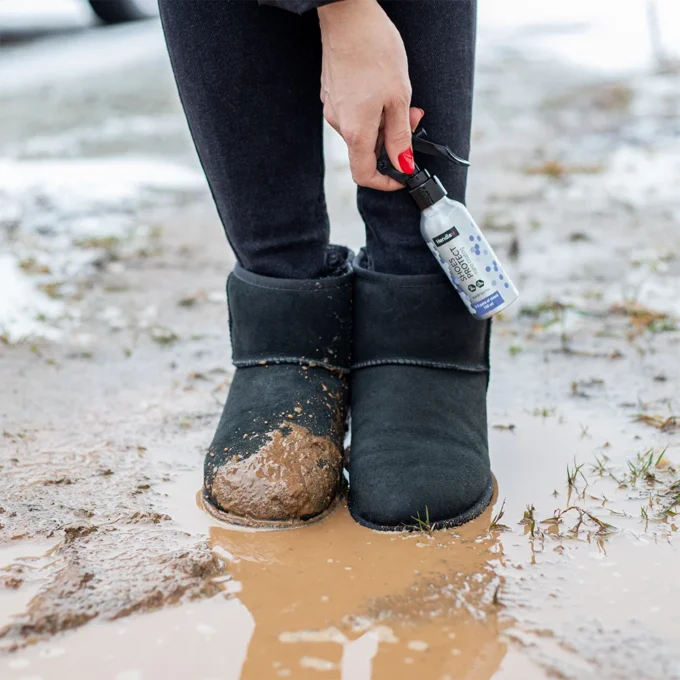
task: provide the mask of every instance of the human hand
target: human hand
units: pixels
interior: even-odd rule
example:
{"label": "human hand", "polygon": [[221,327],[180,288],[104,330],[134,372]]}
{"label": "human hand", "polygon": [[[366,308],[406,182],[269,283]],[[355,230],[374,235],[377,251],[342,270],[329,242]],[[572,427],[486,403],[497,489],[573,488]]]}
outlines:
{"label": "human hand", "polygon": [[377,171],[377,153],[384,142],[389,157],[394,167],[410,174],[414,168],[411,140],[411,131],[416,129],[424,114],[422,109],[410,106],[411,91],[406,54],[401,36],[376,0],[344,0],[318,8],[323,46],[321,93],[325,119],[344,139],[348,147],[352,177],[358,185],[389,191],[404,188],[401,184]]}

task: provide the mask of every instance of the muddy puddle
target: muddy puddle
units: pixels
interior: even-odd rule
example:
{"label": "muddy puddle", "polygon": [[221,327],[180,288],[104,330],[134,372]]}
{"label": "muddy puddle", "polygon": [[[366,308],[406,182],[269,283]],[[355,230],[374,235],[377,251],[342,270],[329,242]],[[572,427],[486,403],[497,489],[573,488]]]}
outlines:
{"label": "muddy puddle", "polygon": [[[0,658],[3,679],[66,680],[77,661],[80,677],[108,677],[118,680],[151,680],[170,677],[257,679],[270,677],[362,679],[423,678],[671,678],[680,677],[680,656],[675,651],[680,633],[680,583],[675,576],[680,565],[673,510],[665,512],[680,487],[673,463],[680,451],[669,443],[667,434],[627,420],[595,418],[588,411],[540,409],[493,416],[492,447],[498,488],[493,505],[480,518],[457,530],[398,534],[375,533],[353,523],[343,503],[329,518],[304,528],[285,531],[253,531],[224,525],[203,513],[194,501],[201,474],[198,467],[185,466],[159,486],[164,511],[171,515],[173,529],[208,538],[210,549],[222,566],[208,577],[219,595],[109,622],[97,621]],[[54,548],[52,543],[27,543],[0,554],[3,565],[44,561]]]}

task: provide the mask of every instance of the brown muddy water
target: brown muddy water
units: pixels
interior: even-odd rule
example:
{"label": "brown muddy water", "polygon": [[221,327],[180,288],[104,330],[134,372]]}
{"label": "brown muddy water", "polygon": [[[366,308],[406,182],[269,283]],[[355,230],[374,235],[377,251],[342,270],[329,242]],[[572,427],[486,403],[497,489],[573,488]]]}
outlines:
{"label": "brown muddy water", "polygon": [[[677,69],[625,77],[597,76],[539,54],[534,58],[521,52],[533,31],[509,33],[494,49],[480,42],[469,206],[518,282],[522,299],[494,322],[489,406],[492,462],[499,489],[492,508],[465,528],[437,533],[379,534],[353,524],[343,505],[318,525],[280,532],[245,531],[222,525],[196,506],[203,460],[231,381],[223,280],[233,262],[191,147],[158,27],[150,24],[52,40],[24,56],[36,66],[32,86],[1,95],[0,154],[21,181],[3,195],[2,235],[14,265],[17,294],[27,290],[29,336],[0,331],[0,680],[205,680],[291,678],[443,680],[460,679],[680,680],[680,555],[676,542],[680,487],[679,405],[680,273]],[[365,239],[343,145],[330,140],[327,181],[334,241],[358,247]],[[156,158],[135,184],[120,156]],[[24,80],[8,52],[8,75]],[[564,33],[535,31],[546,44]],[[195,180],[171,171],[177,161]],[[67,64],[63,78],[46,66]]]}
{"label": "brown muddy water", "polygon": [[[1,658],[2,680],[61,680],[90,677],[135,680],[190,677],[205,680],[270,677],[363,679],[422,678],[483,680],[488,678],[601,677],[675,678],[680,671],[674,647],[680,635],[678,620],[680,556],[672,538],[676,529],[672,513],[657,519],[678,492],[678,477],[672,466],[674,450],[655,448],[652,462],[637,457],[641,426],[589,421],[587,412],[542,410],[495,417],[491,440],[499,488],[492,506],[480,518],[457,530],[389,535],[368,530],[353,523],[343,503],[330,517],[311,526],[284,531],[249,530],[225,525],[204,514],[195,501],[200,472],[189,468],[166,483],[162,502],[175,527],[195,537],[205,534],[220,569],[205,575],[218,594],[152,612],[98,622],[24,646]],[[34,570],[47,569],[58,541],[17,541],[0,550],[1,574],[19,566]],[[0,596],[0,622],[6,623],[28,606],[38,587],[7,589]],[[559,522],[541,522],[569,508]],[[631,462],[632,467],[614,461],[613,452]]]}

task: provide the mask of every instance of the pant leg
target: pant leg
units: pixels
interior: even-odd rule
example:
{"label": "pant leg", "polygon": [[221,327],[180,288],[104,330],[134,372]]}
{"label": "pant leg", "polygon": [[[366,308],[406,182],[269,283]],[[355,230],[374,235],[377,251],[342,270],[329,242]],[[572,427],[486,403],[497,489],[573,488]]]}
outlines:
{"label": "pant leg", "polygon": [[[413,92],[412,105],[426,110],[422,124],[431,139],[448,145],[458,155],[467,158],[470,146],[476,28],[476,0],[387,0],[380,3],[402,35],[406,49]],[[395,274],[418,274],[439,272],[439,266],[427,248],[419,232],[420,212],[406,191],[387,193],[365,188],[358,188],[358,207],[366,225],[367,239],[366,249],[371,265],[376,271]],[[465,201],[467,169],[450,164],[445,161],[427,156],[419,159],[429,171],[439,177],[452,199]]]}
{"label": "pant leg", "polygon": [[192,136],[227,236],[239,262],[246,269],[262,275],[286,278],[316,278],[324,272],[329,234],[329,227],[323,188],[322,106],[319,97],[321,46],[316,12],[300,16],[282,10],[237,0],[160,0],[161,19],[177,84]]}

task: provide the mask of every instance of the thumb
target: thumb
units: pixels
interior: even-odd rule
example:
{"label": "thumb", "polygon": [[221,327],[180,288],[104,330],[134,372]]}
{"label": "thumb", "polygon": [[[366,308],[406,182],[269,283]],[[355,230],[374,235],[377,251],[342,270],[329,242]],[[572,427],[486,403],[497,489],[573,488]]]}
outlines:
{"label": "thumb", "polygon": [[402,105],[393,105],[385,109],[384,116],[384,135],[386,151],[393,166],[404,173],[410,174],[414,173],[414,163],[411,142],[411,126],[408,106]]}

